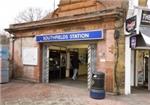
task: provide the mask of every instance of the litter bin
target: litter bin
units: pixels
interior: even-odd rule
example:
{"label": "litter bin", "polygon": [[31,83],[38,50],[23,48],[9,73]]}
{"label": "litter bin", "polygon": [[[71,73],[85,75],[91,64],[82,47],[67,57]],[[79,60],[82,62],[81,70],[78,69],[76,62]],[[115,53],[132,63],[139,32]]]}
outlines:
{"label": "litter bin", "polygon": [[104,86],[105,74],[102,72],[94,72],[92,75],[92,80],[90,92],[90,97],[96,99],[104,99],[105,97],[105,91]]}

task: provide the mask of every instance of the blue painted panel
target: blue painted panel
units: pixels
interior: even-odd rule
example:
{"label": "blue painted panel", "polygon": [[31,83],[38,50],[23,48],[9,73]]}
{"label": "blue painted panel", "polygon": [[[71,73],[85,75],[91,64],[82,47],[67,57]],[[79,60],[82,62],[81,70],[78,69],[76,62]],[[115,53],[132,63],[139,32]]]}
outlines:
{"label": "blue painted panel", "polygon": [[0,58],[4,59],[8,59],[9,57],[9,49],[6,47],[0,47]]}
{"label": "blue painted panel", "polygon": [[64,33],[52,35],[48,34],[49,35],[37,35],[36,37],[36,41],[39,42],[53,42],[68,41],[73,41],[88,40],[96,40],[103,39],[103,31],[101,30],[93,30],[91,31],[76,32],[68,33]]}

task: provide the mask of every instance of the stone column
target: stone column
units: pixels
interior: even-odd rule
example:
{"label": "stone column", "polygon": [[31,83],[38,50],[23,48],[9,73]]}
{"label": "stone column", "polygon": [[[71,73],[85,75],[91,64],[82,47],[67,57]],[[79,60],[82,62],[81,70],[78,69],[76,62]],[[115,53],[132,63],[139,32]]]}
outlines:
{"label": "stone column", "polygon": [[43,50],[43,62],[42,75],[42,82],[45,83],[49,83],[49,53],[48,46],[46,45],[44,45]]}
{"label": "stone column", "polygon": [[96,59],[97,45],[95,44],[90,44],[88,47],[88,89],[90,89],[91,87],[92,71],[93,73],[96,69]]}
{"label": "stone column", "polygon": [[148,90],[150,90],[150,58],[149,56],[148,65]]}
{"label": "stone column", "polygon": [[125,39],[125,95],[131,94],[131,49],[129,48],[130,44],[130,36],[126,36]]}
{"label": "stone column", "polygon": [[70,53],[68,49],[67,50],[67,61],[66,59],[67,63],[66,73],[66,77],[69,77],[70,63]]}

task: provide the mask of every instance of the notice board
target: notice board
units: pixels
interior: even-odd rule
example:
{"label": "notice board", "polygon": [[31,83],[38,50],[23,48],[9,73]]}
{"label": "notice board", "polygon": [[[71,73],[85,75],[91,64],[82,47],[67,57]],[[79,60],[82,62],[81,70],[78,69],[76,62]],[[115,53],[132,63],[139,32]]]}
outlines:
{"label": "notice board", "polygon": [[24,65],[37,65],[38,59],[38,48],[36,47],[26,47],[22,49],[22,60]]}

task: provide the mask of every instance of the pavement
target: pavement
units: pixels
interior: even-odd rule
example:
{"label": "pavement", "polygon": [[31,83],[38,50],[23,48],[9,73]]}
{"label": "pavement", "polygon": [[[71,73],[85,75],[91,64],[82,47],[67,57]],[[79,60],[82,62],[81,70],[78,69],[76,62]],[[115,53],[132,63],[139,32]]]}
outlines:
{"label": "pavement", "polygon": [[105,99],[99,100],[93,99],[89,97],[89,91],[85,88],[81,88],[73,86],[73,87],[67,85],[63,85],[58,83],[51,83],[47,84],[39,83],[32,83],[24,81],[17,80],[4,84],[0,84],[1,95],[0,100],[0,105],[150,105],[150,93],[148,92],[143,92],[145,93],[139,92],[141,93],[135,93],[131,95],[126,96],[122,95],[120,96],[108,95],[107,94]]}

